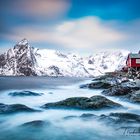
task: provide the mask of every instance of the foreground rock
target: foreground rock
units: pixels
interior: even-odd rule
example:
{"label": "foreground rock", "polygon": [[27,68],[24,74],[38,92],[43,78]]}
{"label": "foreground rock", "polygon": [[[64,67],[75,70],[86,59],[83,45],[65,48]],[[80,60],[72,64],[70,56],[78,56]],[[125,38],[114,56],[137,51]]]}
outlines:
{"label": "foreground rock", "polygon": [[92,80],[93,82],[89,84],[82,85],[79,87],[83,88],[98,89],[108,89],[117,85],[121,85],[123,83],[129,82],[129,79],[120,77],[121,76],[108,75],[105,75],[95,78]]}
{"label": "foreground rock", "polygon": [[132,92],[131,88],[129,87],[115,86],[113,87],[112,87],[103,91],[102,94],[109,96],[119,96],[126,95]]}
{"label": "foreground rock", "polygon": [[34,112],[37,111],[33,109],[21,104],[16,104],[8,105],[0,103],[0,114],[7,114],[11,113],[24,112]]}
{"label": "foreground rock", "polygon": [[23,91],[19,92],[12,92],[7,95],[14,96],[39,96],[43,95],[43,93],[39,93],[28,91]]}
{"label": "foreground rock", "polygon": [[112,123],[119,124],[127,124],[131,123],[140,124],[140,115],[129,113],[112,113],[107,116],[108,115],[102,115],[99,117],[101,121],[102,120]]}
{"label": "foreground rock", "polygon": [[102,94],[110,96],[121,96],[129,94],[136,91],[140,89],[140,87],[137,87],[136,83],[134,82],[124,82],[126,83],[122,83],[118,85],[108,88],[110,89],[105,89],[102,93]]}
{"label": "foreground rock", "polygon": [[113,85],[112,80],[114,78],[110,77],[106,76],[108,75],[105,75],[97,77],[92,80],[94,82],[87,84],[81,85],[80,88],[84,88],[97,89],[107,89],[111,87]]}
{"label": "foreground rock", "polygon": [[91,120],[101,121],[107,123],[109,125],[113,125],[128,124],[126,125],[131,124],[140,124],[140,115],[129,113],[111,113],[108,115],[104,115],[104,114],[99,116],[92,114],[83,114],[80,116],[68,116],[63,119],[67,120],[77,118],[87,121],[93,121]]}
{"label": "foreground rock", "polygon": [[36,120],[34,121],[28,122],[21,125],[21,126],[26,127],[32,127],[37,128],[45,126],[48,126],[52,123],[40,120]]}
{"label": "foreground rock", "polygon": [[42,108],[65,108],[80,109],[97,109],[110,108],[121,107],[121,105],[110,100],[102,96],[92,96],[91,98],[83,97],[77,97],[69,98],[65,100],[53,103],[48,103],[42,106]]}
{"label": "foreground rock", "polygon": [[111,87],[112,85],[109,83],[102,81],[99,81],[95,82],[88,84],[88,88],[95,89],[107,89]]}
{"label": "foreground rock", "polygon": [[130,102],[139,103],[140,103],[140,90],[133,92],[129,94],[126,96],[124,97],[127,98]]}
{"label": "foreground rock", "polygon": [[40,120],[38,120],[29,122],[23,124],[22,126],[28,126],[39,127],[44,125],[44,121]]}

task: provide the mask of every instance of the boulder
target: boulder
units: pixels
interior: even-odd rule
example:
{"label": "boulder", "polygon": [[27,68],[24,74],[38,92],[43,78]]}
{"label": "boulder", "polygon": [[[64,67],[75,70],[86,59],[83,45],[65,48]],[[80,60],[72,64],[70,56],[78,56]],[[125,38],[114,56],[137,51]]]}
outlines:
{"label": "boulder", "polygon": [[102,115],[100,116],[100,120],[109,120],[111,124],[112,123],[120,124],[124,124],[127,123],[125,124],[132,123],[140,123],[140,115],[135,114],[131,113],[111,113],[107,116],[106,115]]}
{"label": "boulder", "polygon": [[24,112],[34,112],[38,110],[35,110],[24,105],[20,104],[16,104],[8,105],[0,103],[0,114],[7,114],[11,113]]}
{"label": "boulder", "polygon": [[72,116],[67,116],[62,119],[67,120],[78,118],[78,116],[70,115]]}
{"label": "boulder", "polygon": [[102,81],[99,81],[95,82],[88,84],[88,88],[93,89],[107,89],[111,87],[112,85],[109,83]]}
{"label": "boulder", "polygon": [[122,83],[118,85],[111,87],[108,89],[103,90],[102,93],[102,94],[110,96],[122,96],[127,95],[131,93],[140,89],[140,87],[137,87],[136,83],[132,82],[124,82],[126,83]]}
{"label": "boulder", "polygon": [[88,120],[86,121],[90,120],[94,120],[97,119],[98,116],[97,116],[93,114],[87,113],[85,113],[81,115],[80,118],[81,119],[85,121]]}
{"label": "boulder", "polygon": [[109,96],[121,96],[126,95],[132,92],[131,88],[129,87],[115,86],[113,87],[112,87],[108,89],[103,90],[102,93],[103,94]]}
{"label": "boulder", "polygon": [[63,108],[66,109],[64,108],[68,109],[66,108],[73,109],[83,109],[87,110],[98,109],[108,108],[121,107],[121,105],[110,100],[105,97],[101,96],[92,96],[91,98],[83,97],[74,97],[63,100],[58,102],[52,103],[48,103],[42,106],[42,108],[48,109],[49,108]]}
{"label": "boulder", "polygon": [[28,91],[23,91],[19,92],[12,92],[7,95],[14,96],[39,96],[43,95],[43,93],[39,93]]}
{"label": "boulder", "polygon": [[22,126],[28,126],[39,127],[44,125],[44,121],[40,120],[36,120],[34,121],[28,122],[23,124]]}
{"label": "boulder", "polygon": [[140,103],[140,90],[133,92],[127,96],[131,102],[138,103]]}
{"label": "boulder", "polygon": [[85,113],[80,116],[75,116],[73,115],[64,117],[64,120],[67,120],[79,118],[84,120],[88,120],[95,119],[95,117],[98,117],[96,115],[88,113]]}
{"label": "boulder", "polygon": [[103,122],[108,125],[112,126],[117,125],[115,126],[134,124],[140,124],[140,115],[135,114],[131,113],[124,113],[120,112],[122,113],[111,113],[108,115],[103,114],[99,116],[92,114],[89,113],[83,114],[80,116],[68,116],[64,118],[69,119],[77,118],[75,119],[81,119],[85,121],[91,121],[93,120]]}
{"label": "boulder", "polygon": [[40,120],[36,120],[34,121],[28,122],[21,125],[21,126],[28,127],[32,127],[36,128],[45,126],[50,125],[50,122],[48,122]]}

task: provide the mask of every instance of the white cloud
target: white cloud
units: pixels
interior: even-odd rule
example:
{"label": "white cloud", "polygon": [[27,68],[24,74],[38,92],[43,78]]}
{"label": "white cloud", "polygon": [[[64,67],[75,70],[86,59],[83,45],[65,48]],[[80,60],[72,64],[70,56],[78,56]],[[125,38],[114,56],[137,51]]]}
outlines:
{"label": "white cloud", "polygon": [[64,45],[68,47],[81,48],[93,48],[95,47],[107,45],[109,43],[120,41],[126,38],[126,36],[122,33],[115,30],[110,27],[104,25],[99,19],[91,17],[88,17],[77,20],[68,22],[65,22],[58,26],[57,27],[54,34],[53,38],[56,40],[53,40]]}
{"label": "white cloud", "polygon": [[68,21],[64,21],[64,22],[58,25],[52,26],[48,29],[49,28],[45,28],[27,27],[20,27],[13,30],[16,32],[11,35],[7,37],[12,40],[14,40],[12,39],[19,40],[25,37],[31,41],[32,42],[46,42],[50,43],[67,48],[74,49],[83,49],[83,50],[87,49],[100,50],[111,44],[115,44],[124,40],[128,37],[123,33],[112,28],[110,24],[104,24],[104,22],[99,19],[95,17],[84,17],[86,18],[81,18],[77,20]]}

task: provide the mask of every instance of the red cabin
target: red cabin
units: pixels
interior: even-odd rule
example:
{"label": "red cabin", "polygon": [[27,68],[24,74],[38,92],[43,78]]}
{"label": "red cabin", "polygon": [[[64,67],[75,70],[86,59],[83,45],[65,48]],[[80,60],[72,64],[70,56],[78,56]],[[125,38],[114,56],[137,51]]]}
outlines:
{"label": "red cabin", "polygon": [[140,53],[136,54],[130,53],[128,56],[126,63],[127,67],[129,70],[140,71]]}

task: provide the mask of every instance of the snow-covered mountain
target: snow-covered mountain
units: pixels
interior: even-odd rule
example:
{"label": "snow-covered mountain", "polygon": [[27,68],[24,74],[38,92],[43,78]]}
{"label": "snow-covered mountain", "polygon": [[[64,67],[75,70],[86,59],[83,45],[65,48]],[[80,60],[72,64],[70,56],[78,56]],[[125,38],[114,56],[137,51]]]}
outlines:
{"label": "snow-covered mountain", "polygon": [[72,53],[65,54],[55,50],[43,49],[39,49],[31,47],[26,39],[24,39],[14,46],[14,48],[10,49],[5,53],[0,55],[0,75],[4,75],[21,76],[21,75],[26,76],[37,76],[35,75],[44,76],[44,75],[51,76],[68,76],[85,77],[101,75],[102,74],[120,69],[125,65],[126,59],[128,52],[124,51],[117,52],[111,53],[113,52],[102,52],[98,54],[87,57],[82,57],[76,54],[72,54]]}

